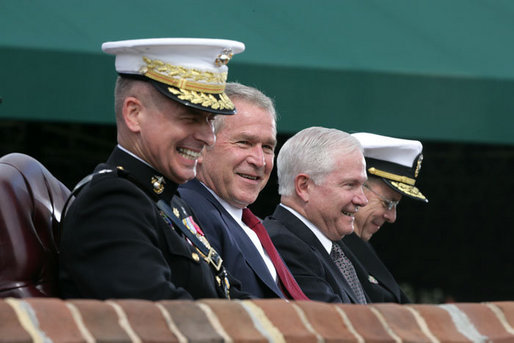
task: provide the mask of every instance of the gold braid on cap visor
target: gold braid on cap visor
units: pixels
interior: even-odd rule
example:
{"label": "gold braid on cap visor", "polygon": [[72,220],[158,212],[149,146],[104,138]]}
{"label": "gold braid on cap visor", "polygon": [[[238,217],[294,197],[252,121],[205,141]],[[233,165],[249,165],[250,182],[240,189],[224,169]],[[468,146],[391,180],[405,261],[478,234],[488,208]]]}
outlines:
{"label": "gold braid on cap visor", "polygon": [[401,182],[410,185],[415,185],[416,180],[408,177],[395,174],[380,170],[377,169],[373,167],[372,167],[368,169],[369,173],[377,176],[386,178],[395,181]]}
{"label": "gold braid on cap visor", "polygon": [[[194,104],[200,104],[205,107],[210,107],[217,110],[227,109],[234,110],[234,105],[224,93],[227,73],[218,73],[202,71],[195,69],[172,65],[159,60],[153,60],[147,57],[142,57],[147,66],[141,67],[140,72],[147,77],[156,81],[178,88],[179,89],[168,88],[169,92],[175,95],[182,100],[189,101]],[[213,94],[220,95],[218,100]]]}
{"label": "gold braid on cap visor", "polygon": [[415,186],[414,187],[416,180],[408,177],[395,174],[384,171],[372,167],[368,169],[369,173],[377,176],[389,179],[392,185],[403,192],[419,199],[426,200],[426,198]]}
{"label": "gold braid on cap visor", "polygon": [[426,197],[419,191],[417,187],[397,182],[392,181],[391,184],[398,189],[407,194],[420,199],[426,200]]}

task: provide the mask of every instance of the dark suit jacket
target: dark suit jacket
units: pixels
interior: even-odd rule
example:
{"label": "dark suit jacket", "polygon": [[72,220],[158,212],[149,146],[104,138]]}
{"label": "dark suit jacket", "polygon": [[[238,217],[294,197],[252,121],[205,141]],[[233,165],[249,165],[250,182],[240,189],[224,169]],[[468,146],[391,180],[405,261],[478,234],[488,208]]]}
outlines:
{"label": "dark suit jacket", "polygon": [[[357,298],[333,261],[321,243],[314,234],[300,219],[279,204],[273,214],[265,219],[263,223],[267,230],[273,242],[293,274],[304,293],[312,300],[331,302],[358,303]],[[346,254],[350,253],[344,244],[340,244]]]}
{"label": "dark suit jacket", "polygon": [[154,194],[151,179],[153,175],[161,175],[152,168],[119,149],[115,148],[105,165],[101,164],[94,170],[98,171],[106,169],[116,170],[116,166],[122,166],[126,177],[120,177],[114,172],[96,174],[88,184],[84,187],[70,207],[65,217],[61,243],[60,268],[60,286],[63,298],[135,298],[152,300],[175,299],[217,298],[223,296],[211,268],[203,259],[199,259],[197,252],[176,229],[166,223],[149,194],[153,194],[169,203],[178,186],[171,181],[164,179],[165,190],[160,195]]}
{"label": "dark suit jacket", "polygon": [[210,243],[223,258],[225,266],[232,276],[241,282],[241,291],[245,291],[258,298],[270,298],[283,297],[282,293],[273,279],[261,256],[248,236],[240,226],[209,191],[206,187],[201,184],[198,180],[194,179],[179,187],[180,196],[191,206],[198,219],[200,225]]}
{"label": "dark suit jacket", "polygon": [[353,253],[350,259],[356,268],[357,273],[363,287],[371,302],[383,302],[410,303],[409,298],[400,288],[393,276],[377,255],[373,247],[354,233],[341,239],[344,243]]}

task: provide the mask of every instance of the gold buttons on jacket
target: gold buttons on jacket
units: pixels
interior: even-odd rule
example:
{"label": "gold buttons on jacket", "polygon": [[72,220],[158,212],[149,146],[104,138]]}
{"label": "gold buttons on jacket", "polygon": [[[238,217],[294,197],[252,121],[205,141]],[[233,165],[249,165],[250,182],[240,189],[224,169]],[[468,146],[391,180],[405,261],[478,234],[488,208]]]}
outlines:
{"label": "gold buttons on jacket", "polygon": [[195,252],[193,252],[192,255],[192,257],[195,262],[199,262],[200,260],[200,256]]}

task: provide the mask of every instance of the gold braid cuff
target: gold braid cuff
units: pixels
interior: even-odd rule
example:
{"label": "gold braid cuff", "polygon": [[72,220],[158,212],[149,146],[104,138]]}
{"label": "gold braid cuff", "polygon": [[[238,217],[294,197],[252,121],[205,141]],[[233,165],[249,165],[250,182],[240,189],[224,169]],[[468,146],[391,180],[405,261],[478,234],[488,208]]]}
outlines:
{"label": "gold braid cuff", "polygon": [[373,167],[368,169],[368,173],[381,177],[388,178],[388,179],[400,182],[411,185],[415,185],[416,180],[408,177],[395,174],[380,170],[377,169]]}

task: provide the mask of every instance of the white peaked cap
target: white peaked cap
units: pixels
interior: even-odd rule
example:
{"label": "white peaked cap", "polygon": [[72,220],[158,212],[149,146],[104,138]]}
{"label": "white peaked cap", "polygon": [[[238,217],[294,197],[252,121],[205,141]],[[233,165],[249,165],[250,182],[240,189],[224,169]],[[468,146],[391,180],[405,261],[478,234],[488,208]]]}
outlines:
{"label": "white peaked cap", "polygon": [[366,160],[366,167],[368,174],[381,178],[389,186],[394,190],[409,197],[426,202],[428,201],[415,185],[418,176],[420,171],[423,158],[422,151],[423,148],[421,142],[414,140],[409,140],[362,132],[352,134],[360,143],[363,148],[363,154]]}
{"label": "white peaked cap", "polygon": [[115,69],[121,75],[127,77],[134,77],[148,80],[163,94],[185,105],[202,110],[220,114],[231,114],[235,113],[234,105],[224,92],[228,71],[227,65],[233,55],[244,51],[245,47],[243,43],[236,41],[220,39],[186,38],[153,38],[151,39],[142,39],[108,42],[102,43],[102,50],[109,54],[115,55]]}
{"label": "white peaked cap", "polygon": [[355,133],[351,135],[358,139],[364,150],[364,156],[381,160],[387,161],[408,167],[412,167],[415,160],[422,151],[423,148],[421,142],[414,140],[409,140],[385,136],[369,133]]}

